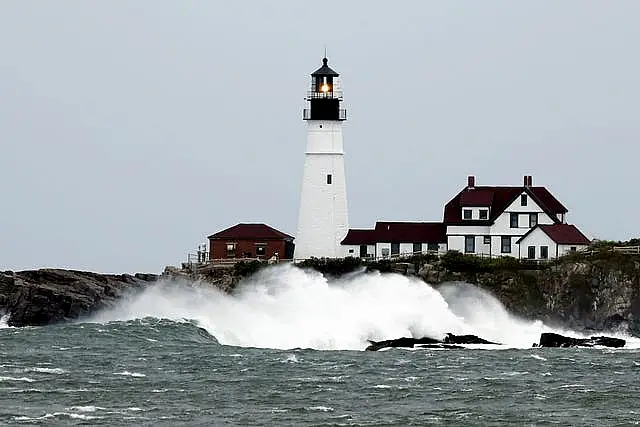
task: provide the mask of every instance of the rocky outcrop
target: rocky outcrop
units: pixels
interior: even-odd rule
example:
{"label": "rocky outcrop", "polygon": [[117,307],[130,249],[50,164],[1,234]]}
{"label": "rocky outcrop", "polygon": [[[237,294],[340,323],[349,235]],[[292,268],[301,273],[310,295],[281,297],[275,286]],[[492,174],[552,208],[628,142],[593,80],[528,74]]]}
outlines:
{"label": "rocky outcrop", "polygon": [[626,340],[617,338],[604,336],[596,336],[589,338],[578,338],[568,337],[554,333],[542,333],[537,347],[587,347],[600,346],[616,348],[620,348],[626,346]]}
{"label": "rocky outcrop", "polygon": [[[440,340],[428,337],[418,338],[412,338],[404,337],[396,339],[380,341],[375,341],[369,340],[370,345],[365,348],[366,351],[376,351],[387,348],[432,348],[453,349],[466,348],[462,345],[485,344],[490,344],[499,345],[499,343],[492,342],[473,335],[456,335],[448,333],[444,339]],[[554,333],[542,333],[540,338],[539,343],[534,343],[533,347],[553,347],[557,348],[578,347],[590,347],[599,346],[615,348],[623,348],[627,342],[623,339],[605,336],[596,336],[588,338],[579,338],[569,337]]]}
{"label": "rocky outcrop", "polygon": [[0,309],[9,316],[9,326],[38,326],[78,318],[111,305],[126,292],[143,287],[157,280],[158,276],[153,274],[119,275],[98,274],[89,272],[54,269],[44,269],[40,270],[15,272],[0,272]]}
{"label": "rocky outcrop", "polygon": [[386,348],[413,348],[417,347],[424,348],[464,348],[459,345],[480,344],[499,344],[481,338],[474,335],[455,335],[451,333],[447,333],[444,339],[441,340],[428,337],[416,338],[412,338],[404,337],[396,339],[380,341],[375,341],[369,340],[370,345],[364,350],[369,351],[377,351]]}
{"label": "rocky outcrop", "polygon": [[444,283],[459,281],[471,283],[487,290],[497,297],[509,311],[523,318],[541,320],[552,326],[565,326],[576,330],[619,331],[640,335],[640,257],[608,251],[589,254],[578,254],[543,264],[537,264],[508,258],[484,259],[458,254],[447,254],[440,260],[433,260],[420,264],[418,274],[426,282],[436,287]]}
{"label": "rocky outcrop", "polygon": [[163,279],[207,284],[213,286],[226,293],[232,293],[241,281],[255,273],[261,269],[267,267],[270,263],[263,261],[256,260],[252,261],[240,261],[236,263],[222,263],[218,264],[214,263],[195,265],[183,264],[182,268],[167,266],[161,276]]}

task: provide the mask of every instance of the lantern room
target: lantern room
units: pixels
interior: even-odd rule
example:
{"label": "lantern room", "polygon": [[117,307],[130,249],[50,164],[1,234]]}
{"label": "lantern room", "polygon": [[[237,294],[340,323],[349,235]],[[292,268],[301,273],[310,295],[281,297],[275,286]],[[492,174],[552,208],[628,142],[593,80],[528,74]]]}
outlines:
{"label": "lantern room", "polygon": [[303,120],[346,120],[346,110],[340,108],[340,103],[342,100],[342,94],[339,83],[339,74],[328,66],[328,60],[325,56],[322,61],[322,66],[311,74],[311,89],[308,93],[306,99],[309,103],[309,108],[304,109]]}

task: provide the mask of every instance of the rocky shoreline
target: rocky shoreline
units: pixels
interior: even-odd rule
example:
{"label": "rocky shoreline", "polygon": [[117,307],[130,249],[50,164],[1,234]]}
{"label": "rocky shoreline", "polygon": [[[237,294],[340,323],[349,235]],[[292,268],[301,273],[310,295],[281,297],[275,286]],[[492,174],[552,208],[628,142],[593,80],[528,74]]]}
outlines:
{"label": "rocky shoreline", "polygon": [[[467,282],[487,290],[498,298],[510,312],[524,319],[541,320],[551,326],[567,327],[577,331],[620,331],[640,336],[640,257],[604,252],[588,255],[579,255],[540,265],[513,259],[501,258],[490,260],[454,253],[450,253],[441,257],[418,256],[403,260],[368,262],[351,258],[339,260],[312,260],[302,263],[299,267],[313,269],[334,278],[362,269],[416,276],[435,287],[452,282]],[[113,275],[70,270],[54,269],[14,272],[0,272],[0,313],[11,314],[7,323],[11,326],[43,325],[77,319],[113,305],[125,294],[149,286],[161,278],[191,282],[201,282],[231,293],[242,280],[268,264],[255,261],[219,268],[209,265],[199,269],[187,268],[167,268],[161,276],[155,274]]]}
{"label": "rocky shoreline", "polygon": [[10,271],[0,272],[0,310],[5,314],[9,314],[8,326],[39,326],[76,319],[112,305],[127,292],[145,287],[158,280],[158,276],[154,274],[117,275],[101,274],[89,272],[57,269],[43,269],[39,270],[15,272]]}

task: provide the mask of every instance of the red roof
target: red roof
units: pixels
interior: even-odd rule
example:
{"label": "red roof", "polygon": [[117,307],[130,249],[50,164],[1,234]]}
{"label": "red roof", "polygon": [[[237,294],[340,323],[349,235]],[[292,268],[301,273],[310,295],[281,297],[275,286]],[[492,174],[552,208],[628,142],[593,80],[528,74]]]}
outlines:
{"label": "red roof", "polygon": [[573,225],[569,224],[555,224],[551,225],[539,225],[533,228],[518,240],[518,244],[522,240],[537,228],[541,229],[546,234],[557,244],[572,245],[588,245],[592,242],[588,238]]}
{"label": "red roof", "polygon": [[209,236],[208,239],[223,239],[246,240],[293,240],[293,237],[279,231],[265,224],[253,224],[241,223]]}
{"label": "red roof", "polygon": [[348,245],[374,244],[378,242],[395,243],[444,243],[447,241],[446,234],[446,226],[442,223],[412,222],[376,222],[375,229],[361,230],[350,230],[341,244]]}
{"label": "red roof", "polygon": [[493,196],[493,191],[488,191],[484,189],[481,190],[476,188],[475,191],[469,191],[463,192],[460,196],[460,202],[461,206],[489,206],[492,204]]}
{"label": "red roof", "polygon": [[[528,194],[532,200],[538,204],[554,221],[559,221],[555,215],[569,212],[545,187],[503,186],[476,186],[472,188],[468,187],[464,189],[445,205],[444,214],[444,224],[492,224],[498,216],[523,193]],[[462,220],[462,206],[488,206],[490,209],[490,214],[488,220]]]}
{"label": "red roof", "polygon": [[341,244],[346,245],[374,245],[376,242],[376,234],[374,229],[350,229]]}

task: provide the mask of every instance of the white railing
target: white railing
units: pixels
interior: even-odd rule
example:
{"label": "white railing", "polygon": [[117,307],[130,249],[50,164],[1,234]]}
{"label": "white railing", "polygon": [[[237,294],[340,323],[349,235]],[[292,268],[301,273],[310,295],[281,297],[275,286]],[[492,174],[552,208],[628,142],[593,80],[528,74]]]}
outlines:
{"label": "white railing", "polygon": [[[230,267],[240,262],[251,262],[258,261],[268,263],[292,263],[297,264],[306,261],[307,259],[300,259],[265,258],[261,257],[243,258],[228,258],[210,259],[210,252],[201,252],[195,253],[189,253],[187,259],[187,265],[191,268],[198,268],[206,266],[226,266]],[[372,262],[385,261],[399,261],[417,256],[442,256],[447,251],[435,250],[425,250],[427,251],[407,252],[378,256],[356,257],[364,261]],[[617,246],[610,249],[610,251],[633,255],[640,255],[640,246]],[[542,263],[549,262],[553,260],[552,258],[546,259],[537,259],[521,258],[521,260]],[[588,255],[592,255],[598,251],[591,249],[584,249],[577,252]],[[490,254],[465,254],[481,257],[481,258],[492,257]]]}
{"label": "white railing", "polygon": [[613,249],[614,252],[618,252],[626,254],[635,254],[640,255],[640,246],[614,246]]}

